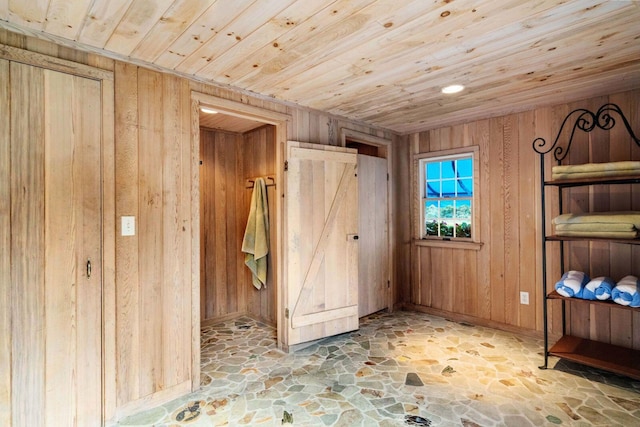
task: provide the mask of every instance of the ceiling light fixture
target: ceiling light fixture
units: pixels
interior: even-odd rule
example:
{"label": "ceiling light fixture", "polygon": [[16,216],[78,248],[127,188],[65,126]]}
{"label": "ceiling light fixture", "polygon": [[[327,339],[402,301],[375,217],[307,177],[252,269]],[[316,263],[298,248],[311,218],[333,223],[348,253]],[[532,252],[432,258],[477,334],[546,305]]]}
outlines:
{"label": "ceiling light fixture", "polygon": [[210,114],[216,114],[219,112],[211,108],[202,106],[204,107],[200,107],[200,109],[203,113]]}
{"label": "ceiling light fixture", "polygon": [[463,85],[456,84],[445,87],[441,89],[442,93],[447,94],[452,94],[460,92],[464,89]]}

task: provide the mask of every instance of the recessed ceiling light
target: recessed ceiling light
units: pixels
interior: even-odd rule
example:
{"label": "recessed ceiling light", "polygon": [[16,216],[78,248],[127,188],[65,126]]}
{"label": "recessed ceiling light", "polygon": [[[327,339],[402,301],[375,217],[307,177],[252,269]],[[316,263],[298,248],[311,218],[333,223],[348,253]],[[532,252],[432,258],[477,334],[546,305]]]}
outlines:
{"label": "recessed ceiling light", "polygon": [[211,108],[207,107],[200,107],[200,109],[203,113],[210,114],[216,114],[219,112]]}
{"label": "recessed ceiling light", "polygon": [[464,89],[464,86],[462,85],[461,85],[456,84],[452,85],[442,88],[442,93],[447,94],[452,94],[460,92]]}

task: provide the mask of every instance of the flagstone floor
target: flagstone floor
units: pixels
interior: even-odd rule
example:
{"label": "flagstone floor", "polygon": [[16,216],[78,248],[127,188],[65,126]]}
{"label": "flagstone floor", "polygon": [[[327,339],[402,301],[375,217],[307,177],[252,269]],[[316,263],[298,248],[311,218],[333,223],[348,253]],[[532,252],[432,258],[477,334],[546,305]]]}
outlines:
{"label": "flagstone floor", "polygon": [[293,354],[284,354],[276,348],[274,328],[244,317],[202,329],[202,387],[199,391],[155,409],[128,417],[113,426],[365,426],[518,426],[640,426],[640,382],[553,358],[548,370],[537,369],[542,362],[542,341],[491,329],[471,326],[420,313],[396,312],[392,314],[378,313],[362,319],[360,330],[325,339]]}

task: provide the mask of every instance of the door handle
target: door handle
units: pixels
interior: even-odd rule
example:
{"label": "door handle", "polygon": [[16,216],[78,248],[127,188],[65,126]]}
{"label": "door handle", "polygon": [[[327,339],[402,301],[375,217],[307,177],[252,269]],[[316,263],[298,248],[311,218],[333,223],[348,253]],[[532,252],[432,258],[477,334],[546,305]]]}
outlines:
{"label": "door handle", "polygon": [[87,261],[86,268],[86,272],[87,278],[90,278],[91,276],[92,268],[91,261],[89,258]]}

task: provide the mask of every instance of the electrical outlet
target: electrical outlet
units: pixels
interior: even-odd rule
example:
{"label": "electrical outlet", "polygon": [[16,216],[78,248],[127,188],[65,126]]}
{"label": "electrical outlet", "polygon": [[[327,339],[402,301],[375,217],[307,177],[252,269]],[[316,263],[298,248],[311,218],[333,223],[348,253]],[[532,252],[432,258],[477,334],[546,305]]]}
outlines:
{"label": "electrical outlet", "polygon": [[133,216],[122,216],[121,219],[121,235],[124,236],[134,236],[135,234],[135,217]]}
{"label": "electrical outlet", "polygon": [[520,292],[520,303],[524,305],[529,305],[529,293],[527,292]]}

